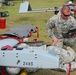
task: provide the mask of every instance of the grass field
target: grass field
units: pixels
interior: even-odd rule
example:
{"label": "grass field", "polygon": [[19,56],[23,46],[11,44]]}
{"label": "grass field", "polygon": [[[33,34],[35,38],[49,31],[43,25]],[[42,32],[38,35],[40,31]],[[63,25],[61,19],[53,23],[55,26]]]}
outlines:
{"label": "grass field", "polygon": [[[51,42],[51,38],[48,37],[46,31],[46,26],[45,26],[47,21],[48,21],[50,17],[54,15],[54,12],[48,12],[34,13],[21,14],[17,13],[19,12],[20,3],[23,1],[21,0],[22,1],[18,0],[20,1],[14,1],[14,4],[16,5],[12,6],[5,6],[4,4],[2,8],[0,8],[0,11],[8,11],[9,13],[9,17],[6,18],[6,28],[4,29],[0,29],[0,33],[2,33],[9,29],[14,27],[17,26],[25,25],[30,24],[33,26],[37,26],[39,29],[39,39],[37,40],[42,41],[43,41],[47,44],[51,44],[52,40]],[[61,6],[69,0],[27,0],[29,1],[32,8],[32,9],[43,8],[49,8],[57,6],[60,7]],[[66,75],[66,73],[65,72],[61,72],[52,70],[40,70],[34,73],[28,74],[31,75]],[[71,71],[71,75],[76,75],[76,71],[73,71],[72,73]],[[33,37],[36,35],[31,36]],[[32,41],[32,38],[31,39]]]}

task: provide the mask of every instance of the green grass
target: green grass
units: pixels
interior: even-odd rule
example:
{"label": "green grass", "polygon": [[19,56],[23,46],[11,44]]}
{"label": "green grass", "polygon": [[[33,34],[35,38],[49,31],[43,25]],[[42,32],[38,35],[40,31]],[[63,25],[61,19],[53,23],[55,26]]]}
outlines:
{"label": "green grass", "polygon": [[[46,31],[46,23],[49,19],[50,17],[54,15],[54,13],[52,12],[48,12],[34,13],[21,14],[17,13],[19,12],[20,3],[23,1],[21,0],[22,1],[18,0],[20,1],[14,1],[15,6],[7,6],[3,5],[3,6],[0,10],[1,11],[8,11],[9,13],[9,17],[6,18],[6,28],[4,29],[0,29],[0,33],[2,33],[9,29],[14,27],[17,26],[25,25],[30,24],[34,26],[37,26],[39,29],[39,39],[37,40],[42,41],[43,41],[47,44],[51,44],[52,40],[51,42],[51,38],[48,37]],[[56,6],[60,7],[69,0],[27,0],[29,1],[32,8],[32,9],[43,8],[51,8]],[[62,72],[50,70],[40,70],[34,73],[28,74],[31,75],[65,75],[65,72]],[[70,74],[72,75],[76,75],[76,72],[75,71]],[[33,37],[35,36],[34,34]]]}

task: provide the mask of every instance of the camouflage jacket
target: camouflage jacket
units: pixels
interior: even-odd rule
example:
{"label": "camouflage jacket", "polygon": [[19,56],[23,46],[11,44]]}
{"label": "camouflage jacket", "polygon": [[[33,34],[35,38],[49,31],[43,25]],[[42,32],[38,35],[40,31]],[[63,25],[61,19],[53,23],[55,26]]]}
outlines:
{"label": "camouflage jacket", "polygon": [[49,37],[50,36],[52,39],[57,38],[63,38],[62,33],[64,32],[65,33],[71,28],[76,28],[76,20],[71,16],[69,16],[68,20],[65,20],[60,17],[60,15],[55,15],[51,18],[50,19],[47,23],[46,26],[47,33]]}

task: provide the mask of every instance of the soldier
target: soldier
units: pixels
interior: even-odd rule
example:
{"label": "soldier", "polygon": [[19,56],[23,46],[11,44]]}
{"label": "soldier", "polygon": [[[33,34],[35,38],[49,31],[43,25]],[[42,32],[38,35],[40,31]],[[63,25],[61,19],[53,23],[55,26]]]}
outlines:
{"label": "soldier", "polygon": [[[63,47],[63,44],[70,45],[68,46],[73,47],[76,43],[76,37],[66,38],[63,37],[62,33],[67,33],[69,29],[74,28],[76,28],[76,20],[70,15],[71,11],[69,7],[70,6],[64,5],[61,10],[60,13],[61,14],[55,15],[52,17],[50,19],[47,23],[46,26],[47,33],[49,37],[51,37],[54,42],[52,45],[55,45],[59,47]],[[58,43],[55,43],[56,42]]]}

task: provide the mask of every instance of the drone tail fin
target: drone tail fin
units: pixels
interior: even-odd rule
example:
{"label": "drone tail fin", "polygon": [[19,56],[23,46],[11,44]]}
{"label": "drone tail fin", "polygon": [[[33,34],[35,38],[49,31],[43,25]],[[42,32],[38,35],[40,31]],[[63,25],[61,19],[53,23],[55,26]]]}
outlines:
{"label": "drone tail fin", "polygon": [[20,4],[19,14],[20,13],[27,13],[28,11],[32,11],[32,9],[30,3],[28,1],[24,1],[26,2]]}

